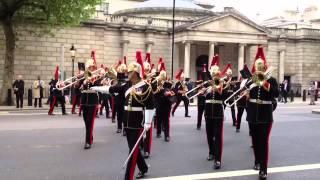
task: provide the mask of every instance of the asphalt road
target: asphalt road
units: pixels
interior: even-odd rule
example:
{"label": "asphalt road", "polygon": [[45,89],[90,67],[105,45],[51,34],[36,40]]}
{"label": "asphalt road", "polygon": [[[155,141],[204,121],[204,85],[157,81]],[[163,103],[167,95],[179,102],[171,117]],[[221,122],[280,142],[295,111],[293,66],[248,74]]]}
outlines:
{"label": "asphalt road", "polygon": [[[116,125],[111,123],[110,119],[102,117],[96,120],[95,127],[93,148],[87,151],[83,150],[84,140],[84,124],[81,118],[76,115],[60,116],[47,116],[45,111],[12,111],[10,112],[0,112],[0,179],[9,180],[86,180],[90,179],[97,180],[107,180],[122,179],[123,173],[121,167],[128,153],[126,139],[121,135],[115,133]],[[171,118],[171,141],[168,143],[154,137],[151,158],[147,160],[151,167],[147,178],[156,178],[169,177],[169,179],[188,179],[188,175],[193,175],[193,179],[198,179],[202,173],[204,179],[257,180],[257,175],[249,171],[253,165],[253,153],[250,147],[251,140],[248,134],[248,128],[244,119],[240,133],[236,133],[231,125],[230,112],[227,112],[224,131],[224,149],[221,170],[212,170],[212,162],[206,161],[208,151],[204,126],[200,131],[196,130],[196,107],[191,107],[191,118],[183,118],[184,111],[182,107],[178,109],[175,117]],[[296,180],[320,180],[320,115],[311,113],[313,107],[301,104],[280,104],[275,113],[275,123],[272,130],[270,141],[270,154],[269,167],[275,171],[270,173],[268,179],[277,180],[291,179]],[[306,165],[295,169],[289,168],[297,165]],[[309,170],[307,165],[314,165]],[[214,177],[224,172],[219,178]],[[281,166],[281,172],[277,172]]]}

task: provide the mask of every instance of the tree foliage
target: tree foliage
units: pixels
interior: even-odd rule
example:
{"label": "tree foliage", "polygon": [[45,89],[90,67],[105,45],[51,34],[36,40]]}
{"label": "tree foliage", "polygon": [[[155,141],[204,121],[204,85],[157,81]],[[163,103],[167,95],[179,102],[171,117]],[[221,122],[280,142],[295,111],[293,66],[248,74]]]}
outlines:
{"label": "tree foliage", "polygon": [[26,23],[37,24],[47,30],[55,26],[62,26],[77,25],[82,21],[90,18],[94,13],[96,9],[96,6],[100,4],[102,0],[0,0],[0,23],[4,31],[6,48],[3,78],[2,77],[3,83],[1,91],[0,103],[4,102],[7,92],[10,87],[13,79],[14,66],[14,57],[16,37],[15,26],[20,23]]}

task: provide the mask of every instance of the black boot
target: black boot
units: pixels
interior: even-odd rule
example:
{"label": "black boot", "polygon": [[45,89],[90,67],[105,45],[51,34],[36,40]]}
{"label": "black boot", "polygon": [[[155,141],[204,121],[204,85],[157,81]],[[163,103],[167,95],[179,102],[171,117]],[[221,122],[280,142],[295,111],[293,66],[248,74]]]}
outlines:
{"label": "black boot", "polygon": [[220,169],[221,167],[221,162],[219,161],[215,161],[214,165],[214,169]]}
{"label": "black boot", "polygon": [[145,174],[148,172],[143,172],[141,171],[137,174],[136,179],[141,179],[145,177]]}
{"label": "black boot", "polygon": [[266,180],[267,178],[267,173],[264,171],[260,171],[259,174],[259,179],[262,180]]}
{"label": "black boot", "polygon": [[214,155],[213,154],[209,154],[209,156],[207,158],[208,161],[210,161],[214,160]]}

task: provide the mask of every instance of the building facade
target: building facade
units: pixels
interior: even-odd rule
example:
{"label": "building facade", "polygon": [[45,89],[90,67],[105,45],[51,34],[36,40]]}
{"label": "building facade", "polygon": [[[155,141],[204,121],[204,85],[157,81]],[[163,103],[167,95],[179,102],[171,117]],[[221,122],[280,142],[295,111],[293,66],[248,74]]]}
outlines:
{"label": "building facade", "polygon": [[[171,51],[172,25],[172,13],[171,0],[163,0],[168,2],[161,5],[157,4],[157,0],[144,1],[140,0],[116,0],[107,0],[103,6],[99,7],[97,13],[93,19],[82,23],[80,27],[59,28],[53,29],[54,36],[47,35],[40,37],[31,32],[37,31],[37,27],[30,25],[18,25],[19,32],[15,57],[15,75],[22,74],[25,80],[28,89],[39,74],[47,83],[53,77],[55,66],[59,64],[67,77],[71,77],[72,65],[71,56],[69,49],[73,43],[77,50],[75,62],[83,62],[90,57],[91,50],[95,50],[98,64],[112,65],[126,55],[129,61],[135,61],[135,51],[140,49],[143,53],[150,52],[153,63],[157,63],[160,56],[164,58],[170,76],[172,68],[175,73],[179,68],[183,68],[187,77],[193,81],[197,80],[199,72],[203,64],[208,64],[215,54],[219,54],[221,59],[221,69],[230,61],[233,66],[234,77],[238,75],[238,71],[246,64],[252,66],[258,45],[262,45],[265,50],[268,64],[276,69],[273,74],[280,82],[285,78],[290,80],[296,93],[300,94],[302,90],[307,88],[310,81],[320,80],[320,29],[298,28],[297,29],[261,26],[252,21],[233,8],[227,7],[221,12],[212,11],[210,6],[199,6],[189,1],[177,0],[173,64]],[[4,63],[4,36],[0,35],[0,65]],[[3,73],[3,66],[0,66],[0,78]],[[4,33],[0,29],[0,34]],[[202,7],[209,7],[208,9]]]}

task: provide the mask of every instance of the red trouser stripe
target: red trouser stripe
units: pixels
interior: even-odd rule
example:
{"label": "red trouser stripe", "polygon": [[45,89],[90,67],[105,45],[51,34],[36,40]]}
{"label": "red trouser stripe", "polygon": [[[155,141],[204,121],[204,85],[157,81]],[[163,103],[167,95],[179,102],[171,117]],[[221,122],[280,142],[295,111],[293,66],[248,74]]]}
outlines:
{"label": "red trouser stripe", "polygon": [[82,109],[82,105],[80,105],[79,108],[79,116],[81,113]]}
{"label": "red trouser stripe", "polygon": [[98,109],[96,105],[93,112],[91,123],[90,136],[90,144],[92,144],[93,136],[93,130],[95,118],[98,111]]}
{"label": "red trouser stripe", "polygon": [[115,100],[114,99],[116,98],[112,97],[111,98],[111,106],[112,112],[111,110],[112,114],[112,118],[116,117],[115,116]]}
{"label": "red trouser stripe", "polygon": [[168,135],[170,138],[170,112],[169,110],[168,119]]}
{"label": "red trouser stripe", "polygon": [[[129,174],[130,180],[134,180],[134,174],[137,161],[139,149],[139,146],[137,146],[135,150],[134,148],[134,152],[132,156],[132,159],[130,167],[130,172]],[[138,136],[139,138],[140,134],[141,136],[142,130],[140,130]]]}
{"label": "red trouser stripe", "polygon": [[221,128],[221,141],[220,154],[220,159],[221,157],[220,161],[222,158],[223,144],[223,133],[224,135],[223,131],[224,133],[223,123],[222,121]]}
{"label": "red trouser stripe", "polygon": [[266,149],[266,162],[265,160],[266,164],[265,163],[266,166],[264,167],[267,167],[269,159],[269,143],[270,133],[272,128],[272,124],[270,124],[270,126],[268,130],[267,140],[267,144],[265,145],[267,146]]}
{"label": "red trouser stripe", "polygon": [[53,96],[53,100],[50,107],[49,113],[52,113],[54,109],[54,107],[56,103],[57,99],[56,96]]}
{"label": "red trouser stripe", "polygon": [[75,112],[75,108],[77,100],[77,96],[75,94],[72,99],[72,108],[71,112]]}
{"label": "red trouser stripe", "polygon": [[151,126],[149,130],[149,140],[148,147],[149,153],[151,153],[152,139],[152,123]]}

